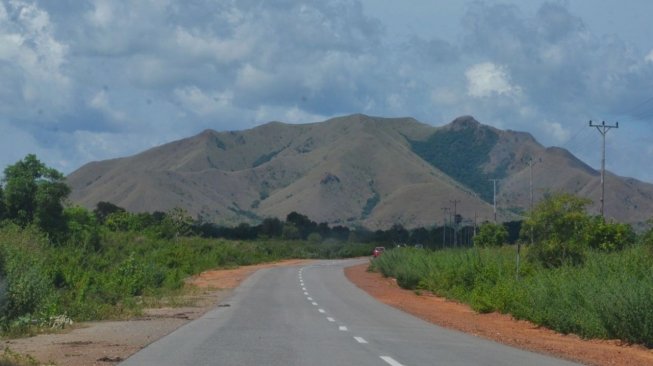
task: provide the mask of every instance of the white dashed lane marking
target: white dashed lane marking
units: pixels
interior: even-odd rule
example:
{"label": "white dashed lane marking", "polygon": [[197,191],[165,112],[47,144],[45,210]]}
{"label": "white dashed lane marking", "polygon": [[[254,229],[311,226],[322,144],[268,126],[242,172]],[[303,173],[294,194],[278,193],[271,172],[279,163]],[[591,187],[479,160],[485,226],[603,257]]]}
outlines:
{"label": "white dashed lane marking", "polygon": [[387,363],[392,366],[405,366],[395,360],[391,357],[387,356],[380,356],[381,359]]}
{"label": "white dashed lane marking", "polygon": [[[308,301],[312,301],[312,306],[318,306],[317,302],[313,301],[313,298],[308,296],[307,288],[306,288],[303,280],[302,275],[303,268],[299,270],[298,276],[301,288]],[[391,366],[405,366],[389,356],[378,356],[386,363]],[[354,336],[353,338],[360,344],[368,344],[368,341],[363,338],[364,337]],[[339,327],[339,331],[347,332],[349,331],[347,326],[341,325]],[[335,322],[335,319],[332,317],[325,318],[330,322]],[[323,314],[327,312],[323,309],[319,307],[318,311]]]}

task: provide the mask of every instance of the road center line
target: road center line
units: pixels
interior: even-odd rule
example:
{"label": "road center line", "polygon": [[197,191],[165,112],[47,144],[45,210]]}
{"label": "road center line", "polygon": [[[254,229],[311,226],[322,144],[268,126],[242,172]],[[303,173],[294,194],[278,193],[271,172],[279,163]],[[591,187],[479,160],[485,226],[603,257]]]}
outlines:
{"label": "road center line", "polygon": [[335,322],[335,319],[331,317],[327,317],[327,320],[330,322]]}
{"label": "road center line", "polygon": [[381,359],[387,363],[392,366],[405,366],[395,360],[391,357],[387,356],[380,356]]}
{"label": "road center line", "polygon": [[368,343],[364,338],[355,336],[354,339],[359,343],[364,344],[368,344]]}
{"label": "road center line", "polygon": [[311,297],[307,297],[307,300],[312,301],[313,301],[313,298]]}
{"label": "road center line", "polygon": [[339,330],[342,331],[348,331],[348,328],[345,326],[339,326]]}
{"label": "road center line", "polygon": [[315,302],[312,302],[312,305],[317,306],[319,305]]}
{"label": "road center line", "polygon": [[321,313],[325,313],[325,310],[323,309],[319,309],[317,310]]}
{"label": "road center line", "polygon": [[304,291],[304,295],[308,296],[310,294],[308,292]]}

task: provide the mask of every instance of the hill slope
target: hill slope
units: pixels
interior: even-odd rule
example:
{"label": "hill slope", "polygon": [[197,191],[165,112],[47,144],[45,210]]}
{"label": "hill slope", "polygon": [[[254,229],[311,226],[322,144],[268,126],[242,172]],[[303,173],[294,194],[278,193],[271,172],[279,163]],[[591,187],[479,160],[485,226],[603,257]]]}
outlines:
{"label": "hill slope", "polygon": [[[444,221],[444,212],[440,209],[458,200],[457,211],[468,219],[489,220],[493,218],[491,178],[502,178],[498,193],[499,219],[509,219],[529,206],[529,176],[528,160],[533,159],[537,198],[542,196],[544,187],[551,191],[564,190],[597,199],[600,195],[599,174],[564,150],[543,147],[526,133],[499,130],[480,124],[471,117],[461,117],[444,127],[436,128],[409,118],[386,118],[352,115],[318,123],[295,125],[273,122],[245,131],[219,132],[207,130],[195,136],[160,146],[130,157],[87,164],[69,176],[68,181],[73,190],[71,200],[91,208],[99,201],[109,201],[133,211],[165,211],[178,206],[207,220],[230,224],[273,216],[283,218],[291,211],[300,212],[319,222],[380,228],[400,223],[408,227],[432,225]],[[653,216],[653,185],[609,175],[607,182],[606,214],[622,220],[637,222]]]}

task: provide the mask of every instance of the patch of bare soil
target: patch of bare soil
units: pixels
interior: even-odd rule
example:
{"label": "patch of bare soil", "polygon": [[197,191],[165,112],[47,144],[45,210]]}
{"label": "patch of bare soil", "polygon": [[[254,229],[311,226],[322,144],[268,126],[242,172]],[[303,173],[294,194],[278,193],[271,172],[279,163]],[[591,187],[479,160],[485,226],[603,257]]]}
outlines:
{"label": "patch of bare soil", "polygon": [[641,346],[626,345],[619,341],[607,340],[585,340],[573,335],[564,335],[526,321],[517,320],[508,315],[496,313],[484,314],[477,313],[468,306],[426,293],[418,295],[414,292],[400,288],[394,279],[384,277],[380,274],[367,271],[368,263],[345,268],[345,273],[348,279],[379,301],[407,312],[434,324],[472,334],[508,345],[541,353],[549,354],[588,365],[607,366],[619,365],[632,366],[653,365],[653,351]]}
{"label": "patch of bare soil", "polygon": [[256,271],[263,268],[298,265],[311,262],[306,260],[289,260],[275,263],[247,266],[226,270],[211,270],[189,279],[186,283],[200,289],[180,299],[175,299],[175,303],[193,305],[146,309],[140,317],[123,321],[108,321],[81,323],[59,333],[43,334],[32,337],[0,341],[1,349],[9,347],[12,351],[31,356],[43,363],[53,363],[60,366],[114,365],[120,362],[149,344],[168,334],[190,321],[198,318],[226,298],[243,280]]}

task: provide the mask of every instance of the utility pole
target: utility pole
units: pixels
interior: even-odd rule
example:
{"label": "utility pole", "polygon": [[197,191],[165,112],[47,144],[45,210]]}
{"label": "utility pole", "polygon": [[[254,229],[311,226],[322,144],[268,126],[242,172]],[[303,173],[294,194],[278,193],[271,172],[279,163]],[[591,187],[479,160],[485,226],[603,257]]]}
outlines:
{"label": "utility pole", "polygon": [[442,243],[443,249],[445,248],[446,244],[446,234],[447,222],[448,212],[450,208],[448,207],[441,207],[442,212],[443,210],[444,215],[443,222],[444,220],[443,229],[443,238]]}
{"label": "utility pole", "polygon": [[[529,162],[530,174],[530,210],[531,216],[533,213],[534,202],[533,181],[533,162],[532,157]],[[534,231],[532,226],[531,224],[530,237],[531,245],[533,245],[534,241]],[[518,245],[518,256],[519,254],[519,250],[520,248],[518,243]]]}
{"label": "utility pole", "polygon": [[453,238],[454,242],[454,247],[457,246],[457,225],[458,227],[457,218],[457,204],[461,201],[459,200],[451,200],[450,203],[452,203],[454,207],[453,214],[454,230],[454,234]]}
{"label": "utility pole", "polygon": [[600,124],[594,124],[590,119],[589,124],[590,127],[596,127],[602,136],[602,150],[601,173],[601,201],[600,212],[602,217],[604,217],[604,210],[605,188],[605,141],[606,135],[609,130],[613,128],[618,128],[619,126],[618,122],[614,125],[606,125],[606,122],[604,121]]}
{"label": "utility pole", "polygon": [[493,182],[493,205],[494,215],[494,219],[495,225],[497,222],[497,218],[496,199],[496,184],[499,179],[491,179],[489,180]]}

